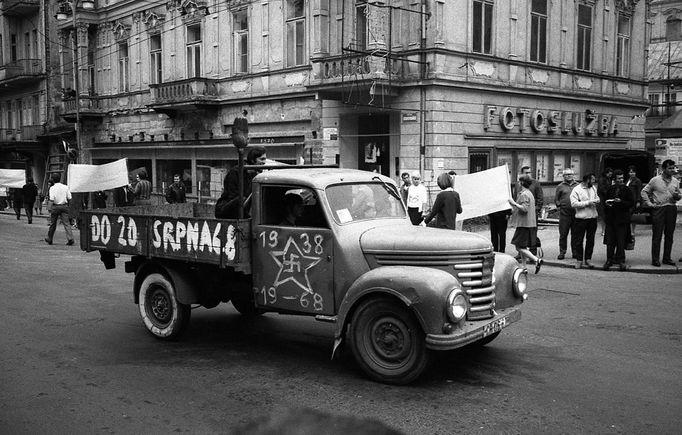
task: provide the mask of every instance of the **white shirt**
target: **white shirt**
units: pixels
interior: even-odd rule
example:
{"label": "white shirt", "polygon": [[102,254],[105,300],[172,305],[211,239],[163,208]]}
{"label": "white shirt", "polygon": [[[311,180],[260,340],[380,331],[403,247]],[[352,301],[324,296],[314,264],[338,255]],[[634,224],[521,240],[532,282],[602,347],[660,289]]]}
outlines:
{"label": "white shirt", "polygon": [[56,183],[50,188],[49,193],[49,200],[53,202],[54,205],[65,205],[72,197],[70,192],[67,186],[61,183]]}
{"label": "white shirt", "polygon": [[423,204],[427,202],[427,192],[426,187],[422,184],[417,185],[412,185],[408,187],[407,204],[407,208],[417,208],[421,213]]}
{"label": "white shirt", "polygon": [[575,217],[578,219],[590,219],[598,217],[597,207],[594,201],[599,199],[597,192],[596,186],[587,187],[581,183],[574,187],[570,195],[571,205],[576,211]]}

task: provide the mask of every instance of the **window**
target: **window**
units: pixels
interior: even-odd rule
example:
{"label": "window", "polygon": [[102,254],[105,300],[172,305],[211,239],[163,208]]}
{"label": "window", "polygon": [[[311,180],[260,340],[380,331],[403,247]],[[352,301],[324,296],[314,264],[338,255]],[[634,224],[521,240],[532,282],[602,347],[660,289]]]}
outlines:
{"label": "window", "polygon": [[531,9],[531,37],[530,60],[534,62],[546,63],[547,28],[547,4],[546,0],[532,0]]}
{"label": "window", "polygon": [[665,95],[666,109],[666,114],[668,115],[672,114],[675,109],[676,103],[676,93],[666,93]]}
{"label": "window", "polygon": [[288,0],[287,5],[286,35],[287,61],[287,66],[294,66],[304,64],[305,38],[305,23],[304,4],[303,0]]}
{"label": "window", "polygon": [[87,86],[89,95],[96,95],[95,80],[95,52],[94,48],[91,44],[88,48],[87,59],[88,82]]}
{"label": "window", "polygon": [[129,91],[129,65],[128,44],[124,43],[118,45],[119,65],[119,92],[125,92]]}
{"label": "window", "polygon": [[682,22],[678,17],[670,16],[666,21],[666,39],[670,41],[671,40],[675,40],[679,39],[681,31],[680,32]]}
{"label": "window", "polygon": [[629,66],[630,34],[630,17],[620,14],[618,16],[618,21],[616,53],[616,73],[618,76],[625,77],[629,75]]}
{"label": "window", "polygon": [[201,44],[202,40],[201,35],[201,25],[193,25],[187,27],[187,38],[186,42],[187,54],[187,78],[201,77]]}
{"label": "window", "polygon": [[[261,200],[262,208],[261,223],[265,225],[286,226],[306,227],[329,228],[315,191],[304,187],[288,185],[289,186],[263,186]],[[298,204],[298,208],[294,212],[294,204]]]}
{"label": "window", "polygon": [[21,99],[17,99],[19,100],[16,100],[15,108],[16,112],[16,118],[15,118],[17,122],[15,126],[15,128],[19,129],[24,125],[23,120],[23,112],[22,107],[23,103]]}
{"label": "window", "polygon": [[649,94],[649,100],[651,109],[650,111],[650,115],[655,116],[660,116],[661,112],[660,107],[660,94]]}
{"label": "window", "polygon": [[0,35],[0,65],[4,65],[3,42],[3,38],[1,34]]}
{"label": "window", "polygon": [[175,174],[179,174],[183,183],[185,186],[187,194],[191,194],[193,186],[191,164],[191,160],[156,160],[156,174],[157,178],[155,183],[157,192],[163,193],[168,186],[173,183],[173,177]]}
{"label": "window", "polygon": [[355,34],[356,40],[356,50],[365,50],[367,46],[367,6],[366,1],[362,0],[357,2],[356,7],[356,30]]}
{"label": "window", "polygon": [[29,32],[25,32],[24,37],[24,57],[25,59],[29,59],[33,58],[31,54],[31,41],[30,34]]}
{"label": "window", "polygon": [[474,0],[473,5],[473,44],[472,51],[478,53],[491,54],[492,27],[493,25],[493,4],[492,0]]}
{"label": "window", "polygon": [[161,55],[162,51],[161,46],[161,35],[152,35],[150,38],[151,67],[151,83],[156,84],[162,83],[162,59]]}
{"label": "window", "polygon": [[33,101],[32,106],[32,125],[39,125],[41,124],[40,119],[40,99],[39,95],[34,95],[32,98]]}
{"label": "window", "polygon": [[234,51],[235,73],[248,73],[248,19],[246,10],[241,10],[234,13],[233,19],[234,39]]}
{"label": "window", "polygon": [[327,187],[326,192],[327,198],[333,219],[339,224],[344,224],[356,221],[377,218],[405,218],[406,212],[399,194],[396,190],[380,183],[367,183],[365,184],[339,184]]}
{"label": "window", "polygon": [[15,34],[11,34],[10,37],[10,61],[12,62],[16,62],[18,58],[17,45],[17,35]]}
{"label": "window", "polygon": [[33,55],[32,58],[36,59],[40,59],[41,57],[39,54],[38,37],[38,33],[36,29],[33,29],[32,32]]}
{"label": "window", "polygon": [[577,47],[577,69],[582,70],[590,70],[591,48],[592,16],[592,7],[584,4],[578,4],[578,11]]}

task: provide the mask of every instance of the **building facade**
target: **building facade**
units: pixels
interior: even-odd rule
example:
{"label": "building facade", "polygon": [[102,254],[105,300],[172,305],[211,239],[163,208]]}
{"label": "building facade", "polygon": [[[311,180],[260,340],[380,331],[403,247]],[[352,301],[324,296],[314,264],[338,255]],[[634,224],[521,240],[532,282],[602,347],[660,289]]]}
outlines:
{"label": "building facade", "polygon": [[80,118],[80,157],[83,162],[103,163],[127,156],[130,169],[146,168],[156,190],[162,189],[178,171],[186,182],[191,196],[218,196],[225,171],[236,162],[236,150],[230,144],[229,130],[234,117],[247,110],[252,144],[266,144],[269,157],[287,162],[318,162],[376,171],[397,178],[402,171],[420,171],[428,182],[442,171],[472,172],[507,163],[513,175],[523,165],[531,166],[539,181],[549,186],[560,180],[560,169],[570,165],[580,174],[597,169],[601,153],[623,149],[644,149],[643,113],[646,109],[647,0],[601,0],[174,0],[156,3],[127,0],[98,0],[95,9],[86,11],[71,3],[60,5],[69,19],[55,24],[58,33],[52,45],[60,60],[55,72],[63,89],[54,110],[68,123]]}

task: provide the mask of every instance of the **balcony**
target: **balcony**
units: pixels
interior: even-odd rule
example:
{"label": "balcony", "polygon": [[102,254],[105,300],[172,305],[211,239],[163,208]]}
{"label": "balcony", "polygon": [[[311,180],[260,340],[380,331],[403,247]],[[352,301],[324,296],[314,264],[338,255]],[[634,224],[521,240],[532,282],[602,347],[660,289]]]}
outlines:
{"label": "balcony", "polygon": [[0,142],[6,142],[37,141],[40,135],[44,134],[44,125],[26,125],[16,129],[7,129],[9,128],[0,129]]}
{"label": "balcony", "polygon": [[151,101],[149,107],[158,112],[167,114],[173,116],[180,111],[193,111],[199,109],[216,109],[219,107],[218,94],[218,86],[215,80],[203,78],[193,78],[159,84],[151,84]]}
{"label": "balcony", "polygon": [[25,17],[39,12],[40,8],[40,0],[0,0],[0,12],[7,16],[16,16]]}
{"label": "balcony", "polygon": [[76,122],[76,117],[77,101],[79,104],[81,119],[100,119],[104,117],[104,111],[101,106],[101,102],[100,97],[82,96],[78,99],[73,95],[64,98],[62,102],[62,110],[60,115],[66,122]]}
{"label": "balcony", "polygon": [[39,81],[46,77],[42,60],[38,59],[19,59],[21,60],[12,61],[0,66],[0,84],[16,86],[25,85]]}
{"label": "balcony", "polygon": [[394,57],[376,56],[365,54],[346,55],[320,58],[312,60],[313,76],[309,88],[324,94],[326,98],[338,98],[341,93],[348,93],[352,88],[353,92],[370,93],[375,97],[395,95],[395,90],[390,90],[389,84],[398,84],[404,79],[405,67],[405,61]]}

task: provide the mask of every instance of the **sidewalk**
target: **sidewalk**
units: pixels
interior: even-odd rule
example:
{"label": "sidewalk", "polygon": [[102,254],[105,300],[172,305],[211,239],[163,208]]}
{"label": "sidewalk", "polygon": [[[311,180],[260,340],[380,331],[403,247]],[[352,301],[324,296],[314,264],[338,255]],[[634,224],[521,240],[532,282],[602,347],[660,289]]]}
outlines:
{"label": "sidewalk", "polygon": [[[682,225],[678,224],[675,229],[672,259],[676,264],[675,266],[665,265],[658,267],[651,265],[651,225],[637,225],[635,232],[635,249],[631,251],[625,251],[626,257],[626,262],[630,267],[628,272],[659,274],[672,274],[681,273],[682,263],[678,261],[682,255]],[[570,234],[568,240],[568,251],[565,260],[557,260],[559,252],[558,243],[559,236],[558,225],[542,224],[538,230],[538,236],[542,244],[544,266],[574,268],[575,260],[570,257]],[[602,267],[606,260],[606,247],[603,243],[603,237],[599,234],[601,230],[597,229],[594,251],[591,260],[595,270],[602,271]],[[508,244],[505,253],[513,255],[517,255],[514,245]],[[476,231],[490,240],[489,229]],[[514,228],[509,228],[507,232],[507,241],[510,241],[514,233]],[[619,273],[617,266],[613,266],[609,271]],[[661,245],[661,257],[663,246],[663,239]],[[584,268],[580,270],[591,270]]]}

